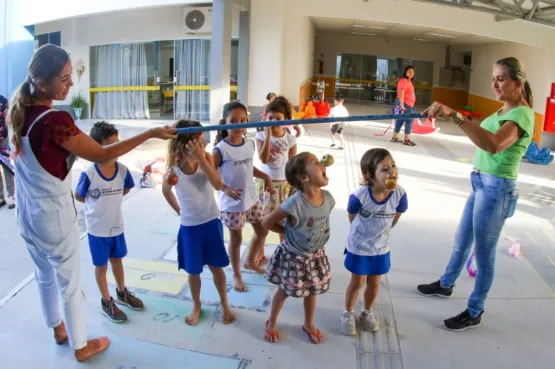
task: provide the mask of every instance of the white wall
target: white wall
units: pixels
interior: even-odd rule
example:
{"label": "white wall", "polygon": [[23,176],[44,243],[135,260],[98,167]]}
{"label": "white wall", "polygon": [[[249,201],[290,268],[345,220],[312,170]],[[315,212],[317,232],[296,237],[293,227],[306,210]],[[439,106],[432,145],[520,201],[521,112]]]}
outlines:
{"label": "white wall", "polygon": [[84,16],[102,13],[134,9],[138,9],[146,7],[175,5],[179,4],[184,5],[199,3],[211,3],[211,1],[185,0],[101,0],[87,1],[65,0],[51,0],[47,1],[27,0],[17,0],[25,10],[22,16],[22,21],[24,25],[29,25],[68,18],[79,16]]}
{"label": "white wall", "polygon": [[315,45],[315,59],[319,59],[323,53],[324,67],[324,75],[335,76],[336,72],[336,57],[338,53],[345,53],[369,55],[391,58],[401,58],[432,62],[434,67],[433,70],[433,84],[436,85],[439,78],[439,70],[444,66],[445,58],[445,45],[436,43],[428,43],[404,39],[391,39],[380,37],[331,33],[317,33]]}
{"label": "white wall", "polygon": [[273,91],[277,93],[283,93],[281,87],[282,66],[286,70],[286,62],[282,58],[289,50],[282,52],[283,45],[284,21],[286,15],[284,11],[284,2],[279,1],[251,0],[250,28],[249,57],[249,88],[248,93],[250,106],[262,106],[265,102],[265,97],[267,93]]}
{"label": "white wall", "polygon": [[[89,50],[91,46],[117,43],[181,39],[205,37],[209,38],[211,34],[195,35],[189,35],[182,24],[182,18],[183,6],[175,6],[171,7],[160,7],[97,15],[87,17],[66,19],[35,25],[35,34],[38,34],[61,31],[61,46],[69,52],[74,66],[79,59],[84,60],[86,71],[79,82],[75,70],[73,80],[75,85],[65,101],[55,102],[59,105],[67,105],[73,95],[79,92],[88,99],[88,93],[90,78],[90,63]],[[234,8],[232,26],[232,37],[238,37],[239,10]],[[169,65],[164,61],[162,76],[169,75]]]}
{"label": "white wall", "polygon": [[551,81],[548,76],[551,66],[548,51],[544,49],[537,48],[515,43],[498,43],[500,44],[474,45],[472,48],[472,68],[469,93],[495,100],[495,95],[492,89],[491,84],[492,66],[494,62],[502,58],[512,56],[518,58],[523,64],[526,70],[526,76],[532,88],[534,97],[534,110],[541,114],[545,114],[545,107],[546,99],[549,94]]}
{"label": "white wall", "polygon": [[[309,17],[300,15],[291,11],[287,11],[286,22],[283,37],[284,38],[283,49],[283,68],[281,77],[282,81],[281,90],[275,92],[283,95],[289,99],[293,105],[299,105],[300,89],[300,84],[305,80],[312,77],[313,73],[313,69],[315,30],[312,21]],[[286,8],[291,6],[294,1],[288,0],[285,2]],[[255,102],[257,97],[253,97]],[[257,96],[264,98],[265,96]]]}
{"label": "white wall", "polygon": [[[305,77],[310,75],[303,64],[308,59],[313,59],[310,55],[310,31],[303,30],[303,23],[307,17],[320,17],[393,22],[487,36],[493,38],[526,44],[542,48],[549,49],[550,66],[546,71],[546,79],[555,80],[555,30],[513,21],[495,22],[494,15],[457,8],[413,1],[372,0],[368,2],[359,0],[285,0],[281,1],[251,0],[251,26],[249,96],[251,105],[263,105],[266,92],[275,91],[284,94],[292,100],[298,98],[299,85]],[[433,58],[436,69],[434,75],[437,82],[439,69],[444,63],[445,48],[433,48],[431,55],[411,56],[415,59],[428,60]],[[420,45],[423,49],[428,46]]]}
{"label": "white wall", "polygon": [[[166,7],[143,9],[90,16],[76,19],[81,41],[89,46],[127,42],[168,40],[205,37],[210,38],[210,33],[205,34],[193,35],[188,34],[182,23],[183,6],[176,6],[172,7]],[[58,31],[74,18],[66,20],[37,24],[35,28],[35,35],[47,32]],[[239,10],[233,9],[232,38],[238,38]]]}

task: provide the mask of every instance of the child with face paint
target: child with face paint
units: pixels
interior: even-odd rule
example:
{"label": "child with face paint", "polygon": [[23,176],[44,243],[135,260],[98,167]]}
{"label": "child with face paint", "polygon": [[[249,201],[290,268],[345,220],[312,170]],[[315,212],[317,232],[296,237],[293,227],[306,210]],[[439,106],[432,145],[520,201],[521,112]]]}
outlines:
{"label": "child with face paint", "polygon": [[405,190],[397,185],[398,175],[398,170],[391,155],[386,149],[374,148],[366,152],[363,156],[360,163],[363,179],[363,185],[350,196],[347,211],[351,225],[348,237],[347,247],[345,251],[346,256],[344,265],[352,274],[351,281],[346,290],[345,309],[341,317],[341,330],[344,335],[356,335],[356,329],[354,307],[360,289],[366,282],[366,288],[364,294],[364,308],[359,317],[362,327],[368,331],[376,331],[379,327],[378,322],[371,309],[378,295],[381,276],[389,272],[390,266],[390,249],[389,238],[391,230],[408,207],[407,196]]}

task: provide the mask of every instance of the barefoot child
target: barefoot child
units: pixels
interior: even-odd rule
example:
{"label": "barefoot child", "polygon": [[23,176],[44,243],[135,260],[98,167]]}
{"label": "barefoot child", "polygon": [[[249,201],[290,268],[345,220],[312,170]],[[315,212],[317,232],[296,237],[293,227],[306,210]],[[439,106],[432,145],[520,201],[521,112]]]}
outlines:
{"label": "barefoot child", "polygon": [[[214,164],[225,185],[223,190],[219,190],[219,207],[221,211],[221,220],[230,231],[229,253],[234,274],[234,289],[239,292],[243,292],[247,289],[242,279],[240,261],[240,249],[242,241],[242,230],[246,222],[250,223],[254,229],[254,233],[248,249],[247,261],[244,265],[245,269],[252,270],[260,274],[264,273],[263,269],[255,263],[255,258],[263,247],[268,232],[261,224],[264,214],[262,207],[255,192],[253,182],[253,176],[264,180],[267,192],[273,193],[271,178],[253,166],[253,162],[255,147],[254,141],[245,138],[246,129],[218,130],[213,155]],[[248,122],[246,106],[235,100],[224,107],[223,119],[218,123],[222,125],[244,123]]]}
{"label": "barefoot child", "polygon": [[321,331],[314,325],[314,315],[317,295],[324,293],[329,289],[331,274],[330,267],[324,247],[330,236],[329,216],[335,204],[333,196],[321,188],[328,184],[325,166],[312,154],[304,151],[289,160],[285,169],[287,180],[297,191],[264,219],[263,224],[269,230],[285,234],[285,239],[278,247],[271,258],[266,273],[266,279],[279,287],[273,297],[270,317],[266,324],[265,339],[273,344],[279,341],[279,335],[276,329],[278,316],[288,296],[304,299],[305,320],[302,328],[312,343],[317,344],[321,342],[323,337]]}
{"label": "barefoot child", "polygon": [[[169,204],[181,218],[181,224],[178,236],[178,269],[184,269],[188,274],[188,280],[194,304],[193,311],[185,318],[185,322],[190,325],[194,325],[198,322],[201,311],[200,291],[201,287],[201,275],[204,265],[208,266],[213,275],[214,283],[218,292],[223,313],[223,324],[233,323],[235,317],[228,304],[226,288],[226,278],[223,268],[229,265],[229,258],[225,249],[222,223],[219,218],[220,213],[215,200],[213,189],[220,190],[224,187],[223,183],[214,166],[211,155],[205,151],[206,145],[204,132],[196,134],[182,134],[169,142],[167,163],[168,171],[163,182],[162,191],[164,196]],[[199,122],[186,120],[180,120],[175,124],[175,128],[197,127],[201,126]],[[177,198],[171,190],[174,186]]]}
{"label": "barefoot child", "polygon": [[[334,100],[334,107],[332,108],[329,117],[348,117],[349,114],[346,108],[343,104],[344,103],[344,99],[340,93],[336,93]],[[344,140],[343,131],[345,124],[344,122],[339,122],[330,124],[331,129],[330,131],[332,142],[331,148],[336,146],[335,139],[335,133],[339,136],[340,143],[339,150],[343,150],[344,146]]]}
{"label": "barefoot child", "polygon": [[356,335],[354,309],[360,288],[366,283],[366,288],[364,294],[364,308],[359,317],[363,328],[368,331],[375,331],[379,329],[378,321],[370,309],[374,303],[378,295],[381,276],[389,272],[390,266],[390,249],[389,238],[391,230],[408,207],[407,196],[405,190],[397,185],[398,175],[398,170],[391,155],[386,149],[375,148],[366,152],[363,156],[360,163],[364,185],[350,195],[347,210],[351,225],[348,237],[348,243],[345,252],[346,256],[344,265],[352,273],[350,283],[347,288],[345,299],[345,310],[341,317],[341,332],[346,335]]}
{"label": "barefoot child", "polygon": [[[124,274],[122,259],[127,253],[127,248],[124,233],[122,206],[123,197],[134,187],[134,182],[128,168],[115,159],[105,162],[95,163],[81,173],[75,192],[75,199],[85,203],[85,218],[92,261],[95,266],[95,277],[102,296],[101,303],[101,312],[113,322],[120,323],[127,320],[127,316],[115,303],[127,306],[133,310],[140,310],[144,308],[143,302],[125,287]],[[113,124],[105,122],[96,122],[91,130],[90,137],[103,146],[109,145],[119,142],[118,131]],[[117,286],[116,293],[117,300],[113,299],[109,292],[106,276],[109,260]]]}
{"label": "barefoot child", "polygon": [[[255,186],[260,200],[264,207],[265,215],[269,214],[274,210],[289,197],[291,190],[291,186],[287,183],[285,175],[285,166],[288,160],[296,155],[297,149],[296,138],[285,130],[283,126],[267,127],[264,131],[256,133],[255,139],[259,158],[262,163],[259,169],[271,177],[273,185],[274,195],[269,195],[264,189],[265,182],[257,178],[255,181]],[[286,98],[280,96],[274,99],[266,108],[267,115],[266,120],[273,121],[292,120],[291,106],[289,102]],[[264,248],[261,248],[257,260],[258,263],[265,262]],[[283,241],[283,234],[280,234],[280,240]]]}

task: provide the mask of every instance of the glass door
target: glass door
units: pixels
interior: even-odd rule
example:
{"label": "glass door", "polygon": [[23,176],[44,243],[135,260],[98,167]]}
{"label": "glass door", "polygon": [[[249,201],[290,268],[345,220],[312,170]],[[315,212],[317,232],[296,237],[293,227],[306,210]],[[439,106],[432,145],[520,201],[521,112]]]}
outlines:
{"label": "glass door", "polygon": [[175,119],[184,118],[206,121],[210,120],[210,110],[209,106],[210,100],[209,71],[210,63],[210,40],[200,39],[188,39],[184,40],[176,40],[174,48],[175,52],[174,64],[176,85],[175,88]]}
{"label": "glass door", "polygon": [[152,60],[150,55],[152,43],[130,43],[122,45],[122,62],[121,66],[122,74],[122,110],[124,119],[151,119],[150,98],[151,93],[157,89],[153,86],[149,86],[149,62]]}
{"label": "glass door", "polygon": [[147,96],[148,106],[151,119],[172,119],[174,115],[174,70],[173,66],[174,54],[174,41],[170,40],[158,41],[144,43],[145,47],[147,76],[144,90]]}
{"label": "glass door", "polygon": [[172,40],[166,40],[155,43],[158,44],[155,59],[154,69],[155,83],[159,88],[159,97],[158,101],[159,107],[159,118],[164,119],[173,119],[175,110],[175,69],[174,65],[175,57],[175,42]]}

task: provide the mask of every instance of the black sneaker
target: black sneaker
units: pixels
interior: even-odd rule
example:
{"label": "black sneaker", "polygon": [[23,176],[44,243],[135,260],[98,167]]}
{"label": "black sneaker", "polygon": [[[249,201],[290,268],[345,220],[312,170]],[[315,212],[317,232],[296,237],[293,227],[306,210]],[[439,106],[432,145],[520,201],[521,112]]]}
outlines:
{"label": "black sneaker", "polygon": [[330,147],[334,147],[337,145],[334,143],[330,145]]}
{"label": "black sneaker", "polygon": [[3,198],[1,201],[0,199],[0,208],[5,206],[7,203]]}
{"label": "black sneaker", "polygon": [[481,325],[481,321],[482,311],[476,318],[472,318],[468,310],[468,309],[458,315],[454,317],[444,320],[443,325],[445,329],[452,331],[462,331],[471,328],[476,328]]}
{"label": "black sneaker", "polygon": [[125,305],[127,306],[133,310],[141,310],[145,307],[142,301],[126,288],[124,292],[120,292],[116,287],[117,297],[117,303],[120,304]]}
{"label": "black sneaker", "polygon": [[417,290],[421,295],[428,296],[436,296],[445,298],[449,298],[453,296],[453,287],[447,288],[442,287],[440,281],[438,281],[428,284],[417,285]]}
{"label": "black sneaker", "polygon": [[125,313],[118,308],[116,304],[114,299],[112,297],[111,301],[107,302],[101,297],[101,310],[102,314],[109,318],[109,319],[115,323],[121,323],[126,321],[127,317]]}
{"label": "black sneaker", "polygon": [[338,150],[343,150],[344,148],[340,146],[339,148],[338,146]]}

